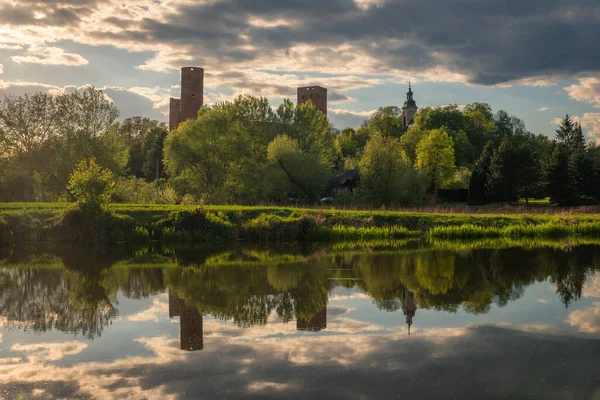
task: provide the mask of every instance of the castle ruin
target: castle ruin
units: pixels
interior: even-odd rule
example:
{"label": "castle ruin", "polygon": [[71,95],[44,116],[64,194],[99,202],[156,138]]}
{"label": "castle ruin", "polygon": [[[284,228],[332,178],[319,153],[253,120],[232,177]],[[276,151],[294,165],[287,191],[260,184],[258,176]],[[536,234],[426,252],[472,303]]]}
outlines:
{"label": "castle ruin", "polygon": [[189,119],[196,119],[199,109],[203,106],[204,72],[203,68],[193,67],[185,67],[181,69],[181,95],[180,99],[172,98],[170,100],[169,129],[172,130],[177,128],[179,124]]}
{"label": "castle ruin", "polygon": [[324,115],[327,115],[327,89],[319,86],[312,86],[308,87],[299,87],[297,90],[297,104],[299,105],[311,101],[316,109],[320,110]]}

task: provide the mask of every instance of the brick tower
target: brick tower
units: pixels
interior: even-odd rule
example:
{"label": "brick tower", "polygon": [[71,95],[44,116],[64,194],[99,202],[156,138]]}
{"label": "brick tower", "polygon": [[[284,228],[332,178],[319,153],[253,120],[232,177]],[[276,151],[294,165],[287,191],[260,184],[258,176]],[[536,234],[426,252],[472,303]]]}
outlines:
{"label": "brick tower", "polygon": [[327,115],[327,89],[319,86],[311,86],[309,87],[301,87],[297,89],[297,104],[299,105],[309,101],[311,101],[315,107],[319,110],[325,115]]}
{"label": "brick tower", "polygon": [[204,72],[203,68],[193,67],[185,67],[181,69],[181,99],[170,98],[170,103],[169,130],[176,129],[179,124],[189,119],[195,119],[199,110],[203,104],[203,94]]}

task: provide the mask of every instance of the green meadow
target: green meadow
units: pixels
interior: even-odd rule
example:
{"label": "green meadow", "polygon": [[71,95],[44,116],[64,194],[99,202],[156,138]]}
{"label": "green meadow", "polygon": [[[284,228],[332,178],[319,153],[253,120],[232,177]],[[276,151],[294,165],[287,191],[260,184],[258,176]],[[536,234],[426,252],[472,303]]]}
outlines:
{"label": "green meadow", "polygon": [[386,240],[409,238],[420,238],[451,240],[498,238],[522,238],[541,239],[578,237],[591,239],[600,237],[600,215],[567,212],[550,214],[478,213],[426,211],[343,210],[332,208],[262,207],[240,206],[187,206],[115,204],[99,215],[89,216],[65,203],[0,203],[0,245],[33,242],[47,242],[142,243],[154,241],[169,243],[198,243],[215,241],[225,243],[241,241],[262,242],[308,242]]}

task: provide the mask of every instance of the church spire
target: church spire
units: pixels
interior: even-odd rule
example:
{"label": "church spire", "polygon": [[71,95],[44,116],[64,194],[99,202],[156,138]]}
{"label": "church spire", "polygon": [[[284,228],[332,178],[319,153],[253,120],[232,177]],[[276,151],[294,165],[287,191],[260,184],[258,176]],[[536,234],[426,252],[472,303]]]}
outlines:
{"label": "church spire", "polygon": [[402,109],[403,113],[403,125],[405,129],[408,129],[409,125],[413,123],[414,118],[418,110],[416,103],[413,98],[413,94],[411,82],[409,80],[409,88],[407,94],[407,98]]}

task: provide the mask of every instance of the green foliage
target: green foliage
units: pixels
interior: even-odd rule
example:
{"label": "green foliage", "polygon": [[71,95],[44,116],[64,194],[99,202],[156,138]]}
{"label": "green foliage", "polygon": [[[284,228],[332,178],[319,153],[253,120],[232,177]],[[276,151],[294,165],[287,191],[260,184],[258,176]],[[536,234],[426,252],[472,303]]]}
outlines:
{"label": "green foliage", "polygon": [[576,196],[573,184],[573,176],[571,175],[572,171],[569,167],[569,154],[567,146],[563,144],[560,144],[555,147],[552,158],[548,167],[548,193],[551,198],[551,201],[559,205],[566,205],[573,204],[576,200]]}
{"label": "green foliage", "polygon": [[164,164],[163,165],[164,151],[164,142],[168,133],[166,128],[161,126],[154,126],[144,134],[143,139],[141,152],[143,156],[143,162],[141,167],[141,171],[146,179],[153,180],[165,177]]}
{"label": "green foliage", "polygon": [[316,220],[310,216],[294,217],[283,217],[275,215],[265,214],[261,215],[244,223],[242,234],[245,238],[256,239],[263,241],[287,241],[294,242],[300,240],[306,240],[314,236],[313,232],[316,228]]}
{"label": "green foliage", "polygon": [[87,160],[83,160],[78,163],[69,180],[68,189],[71,194],[75,199],[77,204],[82,210],[90,212],[96,212],[105,208],[110,201],[115,185],[112,173],[98,164],[94,158]]}
{"label": "green foliage", "polygon": [[536,225],[532,224],[513,225],[500,228],[498,227],[486,227],[469,224],[457,226],[442,226],[432,228],[429,232],[430,237],[434,238],[451,239],[499,238],[503,237],[518,238],[553,238],[574,236],[595,237],[600,233],[600,222],[585,222],[569,225],[562,222],[550,222]]}
{"label": "green foliage", "polygon": [[[410,161],[412,166],[416,164],[417,156],[417,149],[418,145],[423,138],[427,136],[428,132],[425,130],[420,128],[418,124],[413,124],[409,130],[400,138],[400,145]],[[420,114],[417,114],[417,121],[419,118]]]}
{"label": "green foliage", "polygon": [[396,204],[418,204],[423,202],[427,182],[425,178],[412,168],[397,139],[384,137],[380,135],[374,135],[369,139],[359,163],[360,183],[360,196],[368,203],[376,206]]}
{"label": "green foliage", "polygon": [[532,136],[515,135],[505,137],[497,150],[495,150],[491,160],[490,168],[488,176],[488,191],[492,199],[499,201],[516,201],[520,197],[527,198],[532,197],[540,183],[542,172],[539,153]]}
{"label": "green foliage", "polygon": [[316,155],[304,153],[300,148],[297,141],[284,135],[280,135],[273,140],[269,145],[267,151],[269,161],[280,168],[288,179],[311,203],[316,201],[323,194],[330,175],[330,173],[325,165],[322,165]]}
{"label": "green foliage", "polygon": [[431,182],[431,186],[434,190],[444,185],[452,176],[455,171],[453,142],[444,128],[431,130],[419,143],[417,147],[417,152],[416,167],[428,177]]}
{"label": "green foliage", "polygon": [[363,126],[365,128],[369,131],[371,135],[376,134],[386,137],[399,138],[404,133],[404,129],[402,115],[402,110],[396,106],[388,106],[386,107],[380,107],[375,113]]}
{"label": "green foliage", "polygon": [[489,198],[487,190],[487,183],[490,172],[491,162],[493,154],[493,144],[490,140],[484,148],[474,168],[469,184],[468,205],[482,205],[487,203]]}

